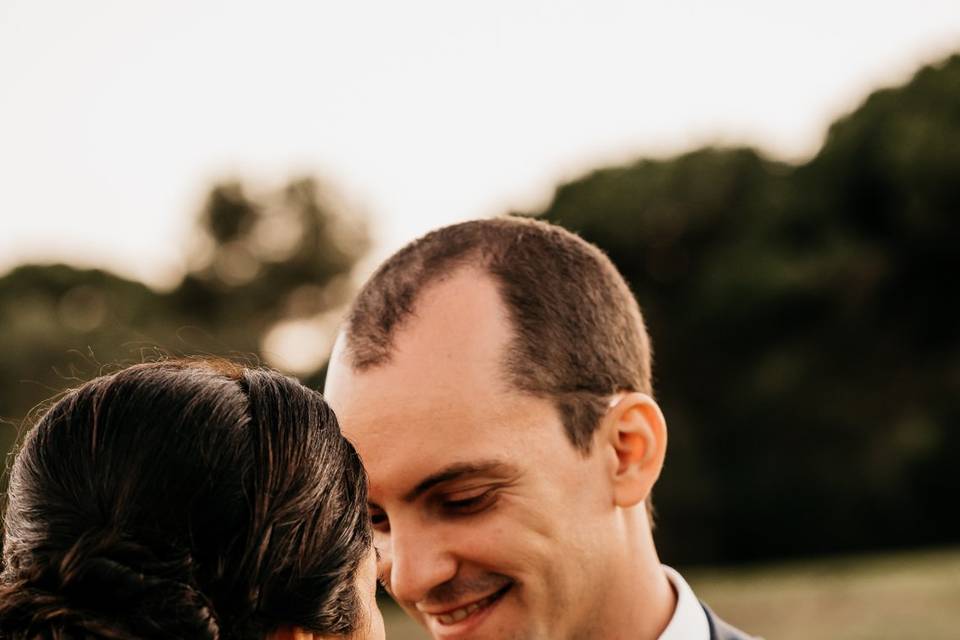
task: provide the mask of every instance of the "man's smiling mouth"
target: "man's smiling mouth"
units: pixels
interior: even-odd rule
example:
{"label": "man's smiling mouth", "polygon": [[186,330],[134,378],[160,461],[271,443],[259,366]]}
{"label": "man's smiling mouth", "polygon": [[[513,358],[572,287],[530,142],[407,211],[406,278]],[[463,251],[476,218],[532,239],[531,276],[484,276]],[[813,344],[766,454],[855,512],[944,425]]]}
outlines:
{"label": "man's smiling mouth", "polygon": [[440,624],[446,626],[457,624],[478,613],[488,608],[508,592],[512,586],[512,583],[507,585],[490,595],[480,600],[475,601],[467,605],[441,613],[433,613],[423,612],[428,616],[434,619]]}

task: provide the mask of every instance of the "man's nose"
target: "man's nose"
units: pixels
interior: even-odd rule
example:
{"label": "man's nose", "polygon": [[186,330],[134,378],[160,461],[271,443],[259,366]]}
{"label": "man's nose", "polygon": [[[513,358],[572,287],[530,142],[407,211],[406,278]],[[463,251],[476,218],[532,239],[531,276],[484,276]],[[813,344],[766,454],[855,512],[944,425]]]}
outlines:
{"label": "man's nose", "polygon": [[413,604],[424,600],[431,589],[448,581],[455,577],[458,569],[457,560],[442,530],[438,528],[418,526],[397,527],[397,523],[392,523],[387,553],[384,554],[381,567],[389,581],[391,594],[401,602]]}

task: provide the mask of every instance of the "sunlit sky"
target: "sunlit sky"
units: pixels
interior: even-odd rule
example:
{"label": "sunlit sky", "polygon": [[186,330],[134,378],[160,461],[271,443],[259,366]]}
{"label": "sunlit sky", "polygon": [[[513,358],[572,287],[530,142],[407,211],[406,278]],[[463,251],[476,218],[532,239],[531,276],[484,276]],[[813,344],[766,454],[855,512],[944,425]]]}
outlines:
{"label": "sunlit sky", "polygon": [[374,221],[377,257],[430,228],[455,220],[539,206],[548,198],[555,184],[597,166],[648,155],[661,156],[709,143],[754,145],[778,158],[802,159],[815,152],[831,119],[856,107],[872,88],[903,82],[921,65],[960,49],[960,6],[956,0],[772,2],[768,0],[692,1],[433,0],[325,2],[0,0],[0,272],[24,261],[66,260],[82,266],[99,266],[161,286],[171,286],[182,272],[193,216],[212,181],[237,176],[267,189],[295,175],[319,175]]}

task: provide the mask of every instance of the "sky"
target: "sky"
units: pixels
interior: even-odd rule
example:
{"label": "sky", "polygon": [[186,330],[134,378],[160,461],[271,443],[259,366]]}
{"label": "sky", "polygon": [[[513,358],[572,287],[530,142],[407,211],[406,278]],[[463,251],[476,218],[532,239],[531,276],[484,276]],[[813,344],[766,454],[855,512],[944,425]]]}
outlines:
{"label": "sky", "polygon": [[960,7],[956,0],[771,2],[767,0],[694,1],[440,0],[312,2],[37,0],[0,0],[0,273],[21,262],[62,261],[105,268],[161,288],[175,285],[186,264],[194,215],[213,182],[237,177],[265,191],[297,175],[317,175],[355,210],[369,216],[376,244],[369,265],[428,229],[458,220],[544,206],[556,185],[597,167],[649,156],[662,157],[706,144],[750,144],[775,157],[799,162],[815,153],[832,119],[855,108],[872,89],[905,82],[917,68],[960,49]]}

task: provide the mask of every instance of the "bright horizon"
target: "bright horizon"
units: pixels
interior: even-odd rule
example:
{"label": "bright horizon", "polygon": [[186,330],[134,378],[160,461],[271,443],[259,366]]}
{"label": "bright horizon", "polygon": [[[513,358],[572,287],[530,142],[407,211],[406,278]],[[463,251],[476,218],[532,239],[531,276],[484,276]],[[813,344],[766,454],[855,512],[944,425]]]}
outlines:
{"label": "bright horizon", "polygon": [[269,189],[296,175],[315,175],[369,216],[375,243],[371,263],[432,227],[462,219],[542,206],[557,184],[598,167],[645,157],[663,157],[708,144],[750,145],[775,158],[797,161],[815,154],[831,121],[856,108],[872,90],[905,82],[920,67],[960,49],[960,11],[954,1],[812,3],[776,9],[757,0],[718,4],[699,1],[645,2],[498,1],[476,4],[421,0],[410,3],[228,2],[56,2],[37,0],[0,4],[0,273],[23,262],[65,261],[81,267],[99,267],[161,287],[174,285],[183,271],[193,216],[213,182],[234,177]]}

